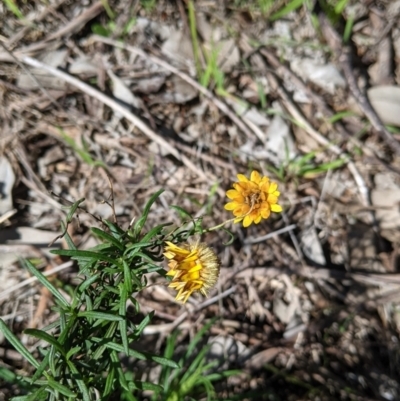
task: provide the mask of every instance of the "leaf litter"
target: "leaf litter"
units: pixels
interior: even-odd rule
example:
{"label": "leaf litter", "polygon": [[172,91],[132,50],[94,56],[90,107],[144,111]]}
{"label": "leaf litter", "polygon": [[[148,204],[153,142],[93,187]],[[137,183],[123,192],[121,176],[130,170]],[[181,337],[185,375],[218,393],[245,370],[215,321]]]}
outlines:
{"label": "leaf litter", "polygon": [[[149,196],[162,187],[166,189],[149,222],[180,221],[168,205],[177,203],[194,215],[200,210],[208,224],[215,225],[226,217],[222,208],[224,192],[236,173],[255,168],[278,179],[285,204],[284,218],[276,218],[245,231],[234,225],[235,246],[223,247],[226,238],[209,236],[223,259],[219,294],[235,286],[235,291],[218,301],[200,308],[202,300],[193,301],[192,310],[185,311],[166,293],[149,289],[138,296],[140,302],[156,310],[150,333],[142,338],[144,348],[153,346],[154,335],[161,341],[179,318],[183,345],[204,321],[218,315],[220,322],[211,329],[209,342],[216,338],[213,359],[224,359],[225,368],[243,368],[252,380],[233,380],[218,391],[221,397],[242,393],[243,400],[269,392],[274,398],[328,400],[397,399],[400,395],[398,349],[400,299],[394,295],[399,290],[399,183],[400,157],[391,141],[387,142],[365,101],[368,97],[382,123],[397,126],[400,47],[399,28],[394,22],[397,3],[383,2],[381,11],[364,1],[345,11],[356,20],[353,29],[356,82],[365,98],[358,96],[329,44],[313,27],[310,11],[304,6],[275,21],[256,9],[195,3],[198,47],[194,50],[188,16],[172,3],[160,1],[150,10],[137,3],[134,24],[118,27],[119,41],[145,52],[146,58],[98,39],[90,33],[95,24],[104,28],[112,40],[114,31],[100,1],[52,2],[48,5],[22,3],[21,12],[37,25],[24,26],[1,2],[3,42],[14,58],[1,47],[0,94],[2,103],[0,135],[1,165],[1,217],[14,207],[18,211],[1,221],[1,253],[38,258],[38,266],[59,265],[34,240],[39,236],[50,241],[59,234],[63,207],[84,196],[86,210],[108,219],[113,215],[105,203],[110,195],[107,173],[112,177],[118,222],[124,228],[139,213]],[[31,284],[0,299],[0,314],[14,320],[13,330],[18,334],[29,325],[31,308],[42,311],[36,322],[43,326],[52,321],[51,299],[43,311],[38,305],[42,296],[39,285]],[[89,83],[118,102],[151,128],[160,140],[154,141],[140,127],[86,92],[40,69],[22,68],[25,55],[33,57]],[[68,229],[76,245],[89,246],[92,240],[88,227],[97,223],[82,210]],[[0,269],[4,290],[27,278],[14,258],[3,258]],[[58,271],[58,280],[74,283],[74,269]],[[115,15],[126,13],[126,2],[113,1]],[[208,96],[186,77],[196,82],[208,82]],[[5,363],[19,369],[19,362],[10,353]],[[342,156],[351,162],[336,167],[331,163]],[[13,242],[13,232],[25,235],[23,244]],[[0,397],[9,398],[14,390],[3,386]],[[172,67],[168,69],[152,61],[154,55]],[[265,236],[282,231],[261,242],[245,240]],[[6,343],[0,343],[0,355],[10,352]],[[376,26],[389,26],[382,38]],[[370,73],[371,87],[363,80]],[[378,46],[383,39],[392,46]],[[396,126],[391,137],[398,141]]]}

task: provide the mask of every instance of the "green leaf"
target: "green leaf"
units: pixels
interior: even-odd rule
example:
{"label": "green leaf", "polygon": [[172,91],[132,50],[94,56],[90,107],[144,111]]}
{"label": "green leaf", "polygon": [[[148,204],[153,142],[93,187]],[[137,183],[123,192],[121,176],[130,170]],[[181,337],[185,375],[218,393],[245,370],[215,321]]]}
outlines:
{"label": "green leaf", "polygon": [[79,293],[83,293],[86,292],[87,288],[97,281],[100,276],[100,273],[97,273],[90,277],[86,280],[81,283],[78,287],[78,289]]}
{"label": "green leaf", "polygon": [[29,352],[19,340],[10,330],[1,318],[0,321],[0,330],[4,335],[5,337],[12,345],[18,352],[20,354],[29,362],[36,368],[39,368],[40,364],[39,363]]}
{"label": "green leaf", "polygon": [[72,373],[81,392],[82,397],[83,401],[90,401],[90,398],[89,391],[85,383],[81,378],[81,376],[78,370],[72,361],[68,360],[67,363]]}
{"label": "green leaf", "polygon": [[47,368],[49,364],[50,358],[50,349],[48,352],[34,374],[31,379],[31,382],[34,383],[41,377],[42,377],[43,373]]}
{"label": "green leaf", "polygon": [[[176,362],[171,360],[164,357],[157,356],[146,352],[141,352],[131,349],[129,349],[129,351],[128,355],[137,359],[153,361],[162,365],[167,366],[174,368],[179,368],[179,366]],[[110,342],[106,344],[107,348],[113,349],[114,350],[118,352],[124,352],[123,346],[120,345],[112,342]]]}
{"label": "green leaf", "polygon": [[133,290],[132,291],[132,286],[131,271],[128,264],[125,260],[123,260],[124,274],[124,284],[125,290],[127,294],[131,294]]}
{"label": "green leaf", "polygon": [[68,222],[71,222],[74,215],[77,209],[80,205],[82,203],[85,201],[85,198],[82,198],[75,202],[74,202],[72,206],[71,206],[66,218]]}
{"label": "green leaf", "polygon": [[81,351],[82,347],[81,346],[77,346],[72,348],[67,352],[66,357],[66,359],[70,360],[72,356]]}
{"label": "green leaf", "polygon": [[141,231],[145,224],[151,207],[153,204],[157,199],[164,191],[165,190],[161,189],[154,194],[153,194],[147,203],[145,207],[141,217],[139,218],[134,227],[134,237],[137,238],[141,232]]}
{"label": "green leaf", "polygon": [[213,318],[206,324],[202,327],[192,340],[189,345],[186,354],[185,353],[187,359],[190,355],[191,355],[195,348],[197,344],[201,339],[206,332],[210,329],[217,319]]}
{"label": "green leaf", "polygon": [[167,223],[156,226],[152,229],[142,238],[141,243],[145,243],[145,246],[152,245],[154,244],[147,242],[157,236],[162,230],[165,227],[172,225],[172,223]]}
{"label": "green leaf", "polygon": [[48,385],[57,391],[64,395],[68,397],[76,398],[77,396],[78,395],[67,388],[67,387],[49,377],[48,378]]}
{"label": "green leaf", "polygon": [[91,252],[92,251],[74,250],[64,250],[60,249],[58,250],[52,250],[51,253],[63,256],[68,256],[75,260],[86,259],[90,261],[97,261],[108,262],[117,266],[121,267],[117,262],[117,260],[101,253]]}
{"label": "green leaf", "polygon": [[[129,352],[129,346],[127,334],[127,322],[125,318],[124,320],[120,321],[119,324],[119,328],[122,341],[124,349],[124,351],[127,355]],[[120,287],[120,302],[119,313],[120,315],[125,317],[126,315],[126,303],[128,298],[128,294],[125,287],[122,284]]]}
{"label": "green leaf", "polygon": [[195,220],[194,219],[191,214],[181,207],[176,205],[172,205],[169,207],[179,212],[181,219],[184,216],[191,220]]}
{"label": "green leaf", "polygon": [[305,1],[306,0],[292,0],[292,1],[278,11],[272,15],[271,15],[269,19],[270,21],[274,21],[280,18],[302,6]]}
{"label": "green leaf", "polygon": [[136,328],[135,333],[138,336],[140,336],[145,327],[150,323],[154,315],[154,311],[152,311],[146,316]]}
{"label": "green leaf", "polygon": [[121,240],[125,238],[126,236],[126,232],[123,230],[117,225],[107,220],[103,220],[103,222],[109,229],[111,233],[117,240]]}
{"label": "green leaf", "polygon": [[5,3],[7,7],[18,19],[23,20],[24,20],[24,17],[22,13],[18,7],[15,1],[16,0],[4,0]]}
{"label": "green leaf", "polygon": [[106,383],[105,386],[103,394],[103,398],[107,400],[107,396],[111,394],[114,388],[115,370],[115,369],[112,365],[107,375]]}
{"label": "green leaf", "polygon": [[73,241],[68,232],[65,228],[65,225],[62,221],[61,223],[61,227],[63,231],[64,234],[64,238],[67,244],[68,248],[68,249],[72,250],[76,250],[77,249]]}
{"label": "green leaf", "polygon": [[85,311],[79,312],[77,316],[79,317],[92,318],[97,320],[116,321],[122,321],[124,318],[122,316],[110,314],[105,312],[97,311],[92,310],[94,311]]}
{"label": "green leaf", "polygon": [[113,363],[116,368],[119,378],[119,380],[121,387],[127,391],[129,391],[129,387],[124,374],[123,370],[122,370],[120,361],[116,352],[111,352],[110,356]]}
{"label": "green leaf", "polygon": [[38,271],[32,263],[28,260],[24,260],[22,263],[26,266],[29,271],[36,277],[41,284],[47,288],[50,292],[61,304],[64,308],[69,309],[70,305],[67,301],[61,294],[50,282],[42,273]]}
{"label": "green leaf", "polygon": [[113,236],[97,228],[93,227],[92,226],[91,230],[95,235],[107,242],[111,243],[119,249],[119,250],[124,251],[125,247],[120,241]]}
{"label": "green leaf", "polygon": [[66,353],[62,345],[52,336],[45,332],[41,330],[35,329],[25,329],[24,332],[28,335],[35,337],[44,341],[52,345],[65,357]]}

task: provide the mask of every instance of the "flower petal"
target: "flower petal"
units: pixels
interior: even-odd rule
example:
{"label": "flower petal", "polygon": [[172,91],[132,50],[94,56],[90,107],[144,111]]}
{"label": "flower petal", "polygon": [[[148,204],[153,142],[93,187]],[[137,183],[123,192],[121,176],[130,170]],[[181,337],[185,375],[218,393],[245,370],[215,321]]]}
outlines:
{"label": "flower petal", "polygon": [[253,170],[251,174],[250,179],[251,181],[257,184],[259,184],[261,180],[260,174],[257,172],[259,171]]}
{"label": "flower petal", "polygon": [[230,199],[236,199],[234,198],[240,195],[238,191],[234,189],[231,189],[226,192],[226,196]]}
{"label": "flower petal", "polygon": [[249,181],[247,177],[242,174],[237,174],[237,177],[240,182],[247,182]]}
{"label": "flower petal", "polygon": [[262,215],[261,214],[255,218],[254,221],[255,224],[259,224],[260,223],[262,219]]}
{"label": "flower petal", "polygon": [[227,210],[233,210],[238,207],[238,203],[236,202],[230,202],[226,204],[225,203],[224,209]]}
{"label": "flower petal", "polygon": [[274,205],[271,205],[271,209],[272,211],[278,213],[283,211],[281,210],[283,210],[281,205],[276,204],[272,204]]}
{"label": "flower petal", "polygon": [[253,221],[253,217],[251,215],[247,215],[247,217],[246,215],[243,221],[243,227],[247,227],[251,225]]}
{"label": "flower petal", "polygon": [[267,201],[272,205],[272,204],[276,204],[278,201],[278,197],[272,194],[269,194],[268,197]]}
{"label": "flower petal", "polygon": [[268,209],[265,209],[261,210],[261,215],[263,219],[268,219],[270,215],[270,210]]}
{"label": "flower petal", "polygon": [[277,190],[278,186],[276,182],[271,182],[268,190],[268,193],[271,194]]}

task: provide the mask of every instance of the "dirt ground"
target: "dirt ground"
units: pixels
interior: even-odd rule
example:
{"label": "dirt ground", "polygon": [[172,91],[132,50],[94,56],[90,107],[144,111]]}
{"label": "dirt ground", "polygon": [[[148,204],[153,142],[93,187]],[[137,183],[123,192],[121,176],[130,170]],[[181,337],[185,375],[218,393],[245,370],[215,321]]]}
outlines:
{"label": "dirt ground", "polygon": [[[125,229],[155,191],[165,189],[149,216],[148,227],[168,221],[179,224],[179,215],[169,206],[177,204],[212,227],[231,217],[224,209],[225,194],[238,174],[257,170],[278,182],[284,212],[246,229],[239,224],[228,226],[235,236],[233,244],[225,246],[230,236],[224,231],[210,232],[203,239],[214,247],[223,262],[219,281],[208,301],[198,296],[183,306],[175,302],[173,292],[163,286],[154,285],[137,295],[143,313],[156,312],[142,339],[143,347],[155,347],[159,353],[172,329],[179,328],[182,348],[209,319],[218,317],[207,336],[207,342],[214,343],[209,358],[225,359],[224,369],[242,369],[242,373],[216,385],[218,400],[400,400],[400,276],[399,272],[400,214],[400,0],[320,1],[185,1],[92,0],[0,1],[0,8],[0,316],[31,350],[38,345],[22,333],[25,328],[45,326],[54,319],[53,298],[19,266],[18,257],[33,258],[44,272],[62,266],[52,273],[61,286],[73,283],[77,267],[50,254],[47,246],[61,231],[60,224],[69,203],[85,197],[85,210],[69,226],[69,233],[80,250],[96,245],[88,228],[99,225],[92,215],[111,220],[109,175],[112,180],[117,223]],[[9,343],[0,337],[0,365],[22,375],[28,368]],[[6,400],[20,391],[1,377],[0,400]],[[60,239],[52,246],[65,247]]]}

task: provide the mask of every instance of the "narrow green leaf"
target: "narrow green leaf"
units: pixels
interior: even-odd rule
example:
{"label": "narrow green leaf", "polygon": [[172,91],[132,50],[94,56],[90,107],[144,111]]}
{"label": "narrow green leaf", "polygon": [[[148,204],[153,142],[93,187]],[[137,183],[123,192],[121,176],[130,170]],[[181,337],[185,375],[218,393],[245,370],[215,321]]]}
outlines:
{"label": "narrow green leaf", "polygon": [[90,277],[86,280],[81,283],[78,287],[78,291],[82,294],[82,293],[86,292],[87,288],[97,281],[100,276],[100,273],[97,273]]}
{"label": "narrow green leaf", "polygon": [[31,379],[31,382],[34,383],[41,377],[42,377],[43,373],[47,368],[49,366],[50,356],[50,349],[48,352],[34,374]]}
{"label": "narrow green leaf", "polygon": [[75,399],[77,396],[78,395],[67,388],[67,387],[49,377],[48,380],[48,385],[60,393],[68,397],[71,397]]}
{"label": "narrow green leaf", "polygon": [[357,115],[355,112],[349,111],[342,111],[344,112],[339,112],[334,115],[328,119],[329,122],[333,124],[334,123],[348,117],[351,117]]}
{"label": "narrow green leaf", "polygon": [[[122,341],[124,349],[124,351],[127,355],[129,352],[129,346],[127,334],[127,323],[126,318],[123,319],[123,320],[119,322],[119,328]],[[121,284],[120,289],[120,302],[119,313],[120,315],[125,317],[126,316],[126,303],[128,298],[128,294],[125,286]]]}
{"label": "narrow green leaf", "polygon": [[349,17],[346,22],[346,23],[343,35],[343,41],[346,45],[349,42],[354,24],[355,20],[354,17]]}
{"label": "narrow green leaf", "polygon": [[117,260],[108,256],[104,254],[95,252],[79,250],[64,250],[60,249],[58,250],[52,250],[51,253],[63,256],[69,256],[74,259],[79,260],[80,258],[84,258],[95,261],[103,261],[108,262],[115,265],[120,266],[117,262]]}
{"label": "narrow green leaf", "polygon": [[70,306],[68,302],[61,294],[50,282],[41,272],[37,270],[33,264],[28,260],[23,260],[23,262],[22,262],[27,268],[30,272],[30,273],[34,275],[42,285],[46,287],[55,298],[59,300],[61,304],[64,308],[69,309]]}
{"label": "narrow green leaf", "polygon": [[126,236],[126,232],[123,230],[117,225],[107,220],[103,220],[103,222],[109,229],[111,233],[117,240],[121,240],[125,238]]}
{"label": "narrow green leaf", "polygon": [[45,332],[41,330],[35,329],[25,329],[24,332],[29,335],[45,341],[46,342],[52,345],[65,357],[66,353],[62,345],[52,336]]}
{"label": "narrow green leaf", "polygon": [[67,221],[70,222],[72,220],[73,216],[75,213],[77,209],[80,205],[82,203],[85,201],[85,198],[82,198],[77,201],[71,206],[69,211],[67,215]]}
{"label": "narrow green leaf", "polygon": [[113,366],[112,365],[108,373],[104,390],[103,394],[103,398],[106,399],[112,392],[114,388],[115,370]]}
{"label": "narrow green leaf", "polygon": [[83,401],[90,401],[90,398],[89,391],[85,383],[81,378],[81,376],[78,370],[72,361],[68,360],[67,363],[71,371],[74,375],[77,384],[81,392],[82,397]]}
{"label": "narrow green leaf", "polygon": [[151,196],[145,207],[141,217],[139,218],[134,227],[134,236],[136,239],[139,235],[146,222],[150,209],[153,204],[161,194],[165,190],[161,189]]}
{"label": "narrow green leaf", "polygon": [[[53,377],[57,377],[56,366],[57,361],[58,363],[59,358],[57,358],[56,352],[56,348],[53,346],[51,346],[47,355],[49,355],[49,365],[50,371]],[[47,372],[44,372],[44,374],[46,377]]]}
{"label": "narrow green leaf", "polygon": [[153,239],[159,234],[160,234],[164,227],[166,227],[172,225],[172,223],[166,223],[157,226],[150,230],[141,240],[140,244],[144,243],[145,245],[143,246],[154,245],[150,242],[147,242]]}
{"label": "narrow green leaf", "polygon": [[280,18],[302,6],[305,1],[306,0],[292,0],[292,1],[278,11],[272,15],[271,15],[269,19],[270,21],[274,21]]}
{"label": "narrow green leaf", "polygon": [[18,19],[23,20],[24,20],[24,16],[18,7],[18,6],[15,1],[16,0],[4,0],[5,3],[7,7]]}
{"label": "narrow green leaf", "polygon": [[77,249],[73,241],[68,232],[64,223],[62,221],[61,223],[61,227],[62,231],[64,234],[64,238],[67,244],[68,248],[68,249],[73,250]]}
{"label": "narrow green leaf", "polygon": [[197,344],[208,330],[209,330],[216,320],[216,318],[213,318],[206,324],[202,327],[192,340],[189,345],[186,354],[186,358],[187,358],[191,355],[195,348]]}
{"label": "narrow green leaf", "polygon": [[136,328],[135,333],[136,335],[140,336],[145,327],[150,323],[154,315],[154,311],[152,311],[146,316]]}
{"label": "narrow green leaf", "polygon": [[114,315],[109,313],[98,311],[92,310],[94,311],[86,311],[80,312],[78,313],[78,317],[82,317],[91,318],[98,320],[115,321],[121,321],[124,319],[123,317],[118,315]]}
{"label": "narrow green leaf", "polygon": [[[156,362],[162,365],[167,366],[174,368],[179,368],[179,366],[176,362],[171,360],[164,357],[157,356],[146,352],[141,352],[131,349],[129,349],[128,355],[135,358],[143,360],[147,360]],[[120,345],[115,343],[110,342],[106,344],[107,348],[109,348],[119,352],[124,352],[123,346]]]}
{"label": "narrow green leaf", "polygon": [[177,211],[181,216],[181,217],[184,216],[188,217],[189,220],[194,220],[194,219],[191,214],[181,207],[176,205],[172,205],[169,207]]}
{"label": "narrow green leaf", "polygon": [[112,361],[114,364],[116,368],[119,378],[119,380],[121,387],[127,391],[129,391],[129,387],[126,380],[124,373],[121,367],[121,364],[119,360],[118,356],[116,352],[111,352],[110,356],[111,356]]}
{"label": "narrow green leaf", "polygon": [[72,348],[67,352],[66,357],[66,359],[70,360],[72,356],[79,352],[82,348],[81,346],[77,346]]}
{"label": "narrow green leaf", "polygon": [[127,262],[125,261],[127,260],[123,260],[124,276],[124,284],[125,290],[127,294],[131,294],[133,290],[132,291],[132,286],[131,271]]}
{"label": "narrow green leaf", "polygon": [[20,354],[29,362],[36,368],[39,368],[40,364],[39,363],[29,352],[25,347],[19,340],[11,331],[1,318],[0,321],[0,330],[4,335],[5,337],[12,345],[18,352]]}
{"label": "narrow green leaf", "polygon": [[113,236],[97,228],[93,227],[92,226],[91,230],[95,235],[107,242],[109,242],[111,243],[119,249],[119,250],[124,251],[125,248],[123,244],[117,239]]}
{"label": "narrow green leaf", "polygon": [[336,4],[334,8],[334,10],[336,14],[341,14],[345,8],[349,0],[339,0]]}

